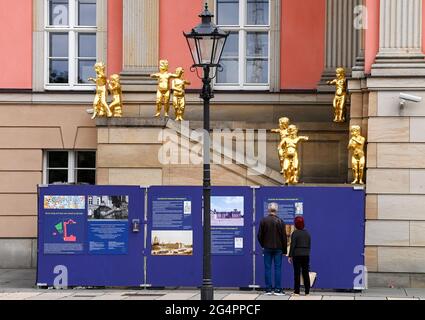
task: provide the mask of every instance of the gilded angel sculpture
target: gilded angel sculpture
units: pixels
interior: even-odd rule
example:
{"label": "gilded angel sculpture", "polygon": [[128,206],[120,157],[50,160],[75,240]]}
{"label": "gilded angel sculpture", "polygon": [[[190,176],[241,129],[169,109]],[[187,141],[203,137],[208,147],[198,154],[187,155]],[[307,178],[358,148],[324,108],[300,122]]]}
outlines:
{"label": "gilded angel sculpture", "polygon": [[186,104],[185,99],[185,86],[190,84],[190,82],[184,79],[183,80],[184,68],[178,67],[175,74],[178,77],[172,80],[173,100],[173,106],[176,116],[175,121],[183,121],[183,118]]}
{"label": "gilded angel sculpture", "polygon": [[122,117],[123,102],[122,101],[122,91],[120,81],[120,76],[117,74],[113,74],[108,81],[108,88],[112,95],[112,99],[113,99],[109,107],[112,113],[113,113],[113,117]]}
{"label": "gilded angel sculpture", "polygon": [[284,138],[288,137],[288,132],[289,120],[287,117],[283,117],[279,119],[279,128],[277,129],[272,129],[271,132],[274,133],[278,133],[280,136],[280,140],[277,150],[278,148],[278,154],[281,168],[281,172],[283,175],[284,171],[284,165],[285,155],[283,145]]}
{"label": "gilded angel sculpture", "polygon": [[348,145],[348,149],[352,152],[352,156],[351,160],[353,176],[354,180],[353,180],[352,184],[364,184],[363,177],[364,173],[365,161],[364,147],[366,139],[361,135],[361,129],[359,125],[354,125],[350,127],[351,138]]}
{"label": "gilded angel sculpture", "polygon": [[108,117],[112,117],[112,113],[107,103],[106,97],[107,93],[107,81],[105,73],[105,66],[102,62],[98,62],[94,65],[94,69],[96,73],[96,79],[90,77],[88,80],[96,83],[96,92],[93,104],[93,114],[92,119],[96,118],[97,116],[101,117],[106,115]]}
{"label": "gilded angel sculpture", "polygon": [[157,111],[154,117],[159,117],[161,114],[162,106],[164,106],[164,110],[165,112],[164,117],[168,117],[169,110],[170,106],[169,104],[170,98],[170,79],[177,78],[177,75],[168,72],[169,64],[167,60],[160,60],[159,64],[159,68],[160,72],[158,73],[151,74],[151,77],[158,80],[158,85],[156,101],[156,105]]}
{"label": "gilded angel sculpture", "polygon": [[297,184],[299,181],[300,167],[297,148],[300,141],[308,141],[310,137],[304,136],[298,136],[298,128],[294,125],[289,125],[288,130],[288,136],[283,139],[282,144],[284,155],[283,171],[284,179],[286,184]]}
{"label": "gilded angel sculpture", "polygon": [[336,91],[335,96],[333,102],[334,113],[334,117],[333,122],[345,122],[345,108],[347,97],[347,83],[345,75],[345,71],[344,68],[336,68],[336,79],[331,81],[327,81],[327,84],[336,86]]}

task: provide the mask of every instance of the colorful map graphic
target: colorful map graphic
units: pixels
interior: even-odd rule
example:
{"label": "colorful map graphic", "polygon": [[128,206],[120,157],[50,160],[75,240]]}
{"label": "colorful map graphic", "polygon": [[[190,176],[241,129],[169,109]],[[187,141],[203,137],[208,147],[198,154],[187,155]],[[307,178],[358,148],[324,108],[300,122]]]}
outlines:
{"label": "colorful map graphic", "polygon": [[44,209],[85,209],[85,196],[46,196],[48,195],[44,196]]}
{"label": "colorful map graphic", "polygon": [[74,220],[70,219],[69,220],[57,223],[54,227],[55,227],[55,231],[53,232],[53,236],[56,236],[61,235],[62,239],[66,242],[75,242],[77,241],[77,237],[74,235],[70,234],[70,232],[68,230],[68,226],[76,224],[76,222]]}

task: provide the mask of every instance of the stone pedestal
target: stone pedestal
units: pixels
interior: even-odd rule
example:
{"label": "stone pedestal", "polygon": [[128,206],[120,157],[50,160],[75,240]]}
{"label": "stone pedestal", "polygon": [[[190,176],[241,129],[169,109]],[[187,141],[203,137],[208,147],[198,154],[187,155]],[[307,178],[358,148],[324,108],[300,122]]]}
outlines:
{"label": "stone pedestal", "polygon": [[156,81],[150,78],[150,74],[157,72],[158,67],[159,47],[159,0],[123,0],[123,70],[121,74],[121,81],[124,91],[156,91]]}

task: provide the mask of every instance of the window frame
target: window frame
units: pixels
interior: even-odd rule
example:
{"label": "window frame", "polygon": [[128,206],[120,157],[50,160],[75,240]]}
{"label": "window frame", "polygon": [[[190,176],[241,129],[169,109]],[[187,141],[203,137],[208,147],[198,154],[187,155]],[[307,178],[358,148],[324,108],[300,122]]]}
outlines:
{"label": "window frame", "polygon": [[[95,46],[96,52],[95,61],[97,61],[99,54],[97,46],[98,28],[97,13],[96,16],[96,26],[78,26],[78,4],[79,0],[69,0],[68,5],[68,26],[58,26],[50,25],[50,0],[44,0],[44,72],[44,90],[66,90],[87,91],[91,91],[96,88],[95,84],[89,83],[78,83],[78,63],[79,59],[78,52],[78,34],[81,33],[96,34],[96,41]],[[56,32],[59,33],[68,33],[68,83],[49,83],[50,73],[50,40],[49,35]],[[96,0],[96,12],[98,4]]]}
{"label": "window frame", "polygon": [[[97,172],[97,167],[91,168],[77,168],[77,152],[95,152],[95,166],[97,159],[97,150],[89,149],[68,150],[64,149],[44,149],[43,152],[43,184],[48,184],[48,170],[67,170],[68,174],[68,182],[65,184],[76,184],[77,170],[91,170],[95,172],[95,183],[96,185]],[[48,154],[51,152],[68,152],[68,168],[52,168],[48,167]]]}
{"label": "window frame", "polygon": [[[238,65],[238,74],[239,82],[238,84],[232,83],[227,84],[225,83],[217,83],[217,79],[215,77],[213,83],[215,90],[237,90],[266,91],[270,90],[271,66],[270,67],[271,57],[271,4],[271,0],[268,1],[268,25],[247,25],[248,15],[247,10],[248,4],[248,0],[239,0],[239,25],[219,25],[217,19],[217,14],[214,15],[215,22],[219,28],[225,31],[236,32],[238,33],[238,51],[239,56]],[[267,55],[268,66],[267,75],[268,79],[267,83],[262,84],[254,83],[246,83],[247,57],[247,34],[250,32],[267,32],[268,38],[268,57]],[[215,4],[216,12],[218,12],[218,0],[215,0]]]}

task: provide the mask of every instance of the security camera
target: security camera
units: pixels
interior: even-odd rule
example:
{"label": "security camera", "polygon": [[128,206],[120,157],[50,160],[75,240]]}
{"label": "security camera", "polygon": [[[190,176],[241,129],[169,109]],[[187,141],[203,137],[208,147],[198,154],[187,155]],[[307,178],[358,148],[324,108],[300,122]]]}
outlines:
{"label": "security camera", "polygon": [[417,96],[404,93],[400,93],[400,99],[402,100],[414,102],[420,102],[422,101],[422,97]]}

